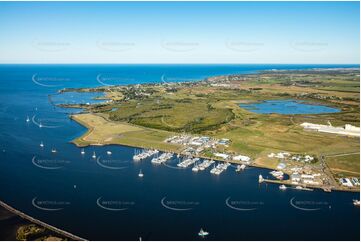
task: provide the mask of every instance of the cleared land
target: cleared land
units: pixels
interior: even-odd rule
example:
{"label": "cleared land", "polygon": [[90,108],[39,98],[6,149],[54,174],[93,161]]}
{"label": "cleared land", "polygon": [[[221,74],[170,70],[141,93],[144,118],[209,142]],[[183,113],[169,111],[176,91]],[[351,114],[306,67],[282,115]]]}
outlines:
{"label": "cleared land", "polygon": [[326,162],[330,168],[332,172],[338,176],[338,177],[353,176],[360,177],[360,154],[347,154],[343,155],[337,156],[332,156],[326,157]]}
{"label": "cleared land", "polygon": [[72,118],[83,125],[88,128],[88,131],[82,136],[73,141],[73,142],[79,146],[114,144],[121,144],[131,146],[149,148],[159,147],[159,149],[168,150],[177,150],[177,146],[164,143],[164,140],[172,134],[166,131],[160,131],[136,126],[125,123],[109,121],[102,116],[93,114],[80,114],[78,115],[73,115]]}

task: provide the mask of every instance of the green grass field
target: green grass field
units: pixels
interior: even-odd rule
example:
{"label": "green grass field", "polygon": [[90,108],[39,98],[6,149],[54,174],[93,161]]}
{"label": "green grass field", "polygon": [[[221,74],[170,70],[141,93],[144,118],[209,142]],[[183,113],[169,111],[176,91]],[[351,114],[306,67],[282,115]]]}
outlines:
{"label": "green grass field", "polygon": [[336,156],[326,157],[326,162],[330,168],[333,173],[337,175],[335,176],[342,177],[348,176],[351,177],[360,177],[360,154],[352,154],[350,155]]}

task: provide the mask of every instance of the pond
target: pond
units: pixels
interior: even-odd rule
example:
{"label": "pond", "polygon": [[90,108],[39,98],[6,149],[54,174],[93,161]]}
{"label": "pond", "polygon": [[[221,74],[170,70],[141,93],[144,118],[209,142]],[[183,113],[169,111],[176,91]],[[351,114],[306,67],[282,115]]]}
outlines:
{"label": "pond", "polygon": [[244,108],[255,113],[264,114],[269,114],[273,113],[282,114],[314,114],[329,113],[333,113],[340,112],[340,110],[336,108],[320,105],[312,104],[297,100],[267,100],[255,103],[241,104],[240,105],[241,108]]}

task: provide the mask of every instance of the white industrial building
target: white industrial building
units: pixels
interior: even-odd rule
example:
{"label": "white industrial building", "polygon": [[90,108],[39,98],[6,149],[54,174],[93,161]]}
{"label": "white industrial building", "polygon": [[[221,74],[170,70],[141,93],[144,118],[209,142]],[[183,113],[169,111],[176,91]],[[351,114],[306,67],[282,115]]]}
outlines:
{"label": "white industrial building", "polygon": [[360,127],[353,126],[349,124],[346,124],[345,127],[334,127],[330,125],[325,125],[309,123],[305,122],[306,123],[302,123],[301,125],[304,129],[313,130],[320,132],[330,133],[342,135],[357,137],[360,137]]}
{"label": "white industrial building", "polygon": [[239,156],[233,156],[233,160],[236,161],[242,161],[246,162],[250,161],[251,158],[247,156],[241,155],[237,155]]}

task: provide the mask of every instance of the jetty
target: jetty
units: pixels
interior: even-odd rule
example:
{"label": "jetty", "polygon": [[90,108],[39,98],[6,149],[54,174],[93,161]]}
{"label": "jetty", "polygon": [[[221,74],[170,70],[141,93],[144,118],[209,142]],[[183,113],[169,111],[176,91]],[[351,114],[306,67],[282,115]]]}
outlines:
{"label": "jetty", "polygon": [[186,159],[176,165],[179,167],[186,168],[193,164],[199,160],[199,158],[188,158]]}
{"label": "jetty", "polygon": [[214,161],[212,160],[206,160],[208,159],[204,160],[203,162],[198,165],[198,169],[202,171],[203,170],[207,169],[208,167],[214,163]]}
{"label": "jetty", "polygon": [[142,152],[138,153],[137,153],[133,156],[133,160],[135,161],[139,161],[147,158],[159,153],[159,151],[155,149],[156,150],[143,150]]}
{"label": "jetty", "polygon": [[86,241],[86,239],[80,237],[68,232],[61,229],[55,227],[44,222],[34,218],[16,209],[1,201],[0,202],[0,206],[20,217],[29,221],[33,223],[43,227],[61,235],[70,239],[70,240],[77,241]]}
{"label": "jetty", "polygon": [[157,164],[161,164],[172,158],[174,154],[172,153],[164,153],[162,154],[158,157],[154,157],[151,161],[151,163]]}
{"label": "jetty", "polygon": [[211,169],[210,173],[212,174],[219,175],[224,171],[227,170],[227,169],[230,165],[230,163],[226,162],[228,163],[219,163],[218,165]]}

